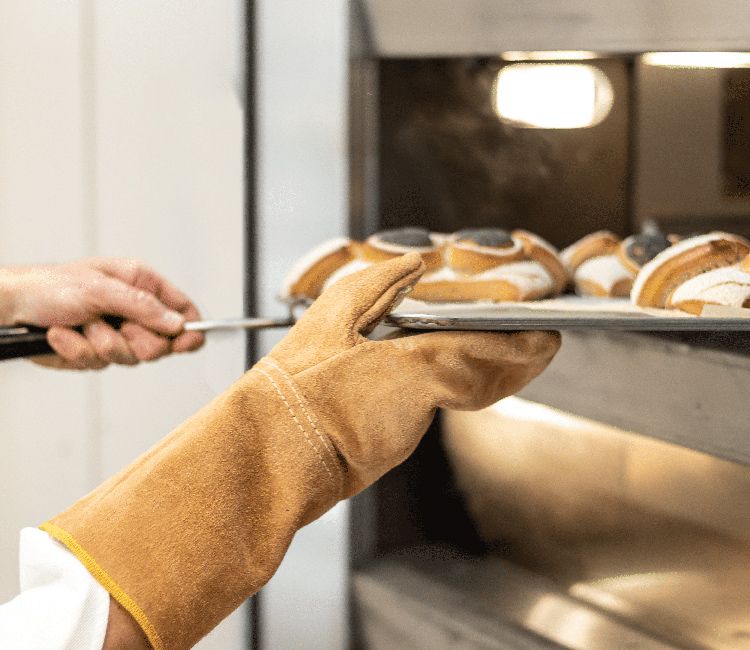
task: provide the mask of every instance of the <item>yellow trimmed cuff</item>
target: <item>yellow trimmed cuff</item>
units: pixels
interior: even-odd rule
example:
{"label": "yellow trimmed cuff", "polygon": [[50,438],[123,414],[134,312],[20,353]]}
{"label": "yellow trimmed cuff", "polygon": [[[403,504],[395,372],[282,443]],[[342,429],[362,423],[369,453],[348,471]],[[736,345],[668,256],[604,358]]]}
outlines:
{"label": "yellow trimmed cuff", "polygon": [[138,605],[78,542],[66,531],[49,522],[45,522],[39,528],[67,547],[85,567],[91,574],[133,618],[143,630],[154,650],[164,650],[165,647],[157,631],[144,612]]}

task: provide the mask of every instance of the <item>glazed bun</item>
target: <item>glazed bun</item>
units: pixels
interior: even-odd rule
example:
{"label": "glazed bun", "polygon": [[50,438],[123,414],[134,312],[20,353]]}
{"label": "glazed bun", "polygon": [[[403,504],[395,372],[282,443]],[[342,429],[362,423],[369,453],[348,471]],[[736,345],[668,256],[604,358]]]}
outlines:
{"label": "glazed bun", "polygon": [[737,265],[750,253],[750,242],[743,237],[723,232],[713,232],[708,234],[687,238],[665,249],[644,265],[637,275],[631,294],[631,299],[634,304],[644,307],[666,308],[670,306],[670,298],[680,285],[695,277],[715,269]]}

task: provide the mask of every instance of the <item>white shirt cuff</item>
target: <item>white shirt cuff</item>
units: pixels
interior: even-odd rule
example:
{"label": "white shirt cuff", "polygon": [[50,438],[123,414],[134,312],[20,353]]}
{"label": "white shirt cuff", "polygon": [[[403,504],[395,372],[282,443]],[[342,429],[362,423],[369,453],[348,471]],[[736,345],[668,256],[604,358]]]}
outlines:
{"label": "white shirt cuff", "polygon": [[104,643],[109,611],[109,594],[67,548],[39,529],[25,527],[20,534],[20,573],[21,593],[8,603],[0,606],[0,648],[59,650],[100,650]]}

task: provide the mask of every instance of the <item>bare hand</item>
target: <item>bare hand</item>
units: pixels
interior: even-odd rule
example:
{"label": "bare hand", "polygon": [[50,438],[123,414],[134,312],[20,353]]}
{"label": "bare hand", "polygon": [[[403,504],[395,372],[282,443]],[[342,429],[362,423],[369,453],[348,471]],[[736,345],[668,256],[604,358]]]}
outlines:
{"label": "bare hand", "polygon": [[[47,338],[56,355],[36,357],[34,361],[50,367],[76,369],[98,369],[110,364],[134,365],[141,361],[151,361],[173,352],[185,352],[195,350],[203,344],[204,338],[201,333],[183,331],[184,322],[200,318],[198,310],[188,297],[143,262],[131,259],[91,258],[66,264],[2,269],[0,273],[0,284],[8,295],[5,313],[0,313],[0,322],[31,324],[48,328]],[[118,316],[126,320],[118,331],[100,319],[105,315]],[[76,332],[74,327],[83,327],[83,333]]]}

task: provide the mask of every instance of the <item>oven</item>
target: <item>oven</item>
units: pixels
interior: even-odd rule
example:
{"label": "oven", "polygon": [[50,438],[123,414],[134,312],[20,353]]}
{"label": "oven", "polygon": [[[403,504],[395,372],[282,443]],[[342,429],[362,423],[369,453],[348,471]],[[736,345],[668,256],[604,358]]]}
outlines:
{"label": "oven", "polygon": [[[352,645],[364,648],[745,648],[750,646],[750,343],[746,334],[647,334],[570,331],[550,368],[519,394],[479,413],[441,412],[413,457],[354,500],[351,507]],[[350,41],[350,231],[358,239],[382,229],[416,224],[442,233],[477,226],[523,227],[561,247],[603,227],[625,237],[652,219],[667,231],[684,235],[718,229],[750,236],[750,5],[742,0],[662,2],[456,0],[363,0],[352,5]]]}

